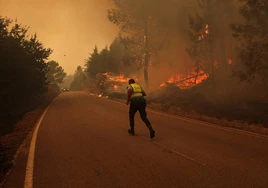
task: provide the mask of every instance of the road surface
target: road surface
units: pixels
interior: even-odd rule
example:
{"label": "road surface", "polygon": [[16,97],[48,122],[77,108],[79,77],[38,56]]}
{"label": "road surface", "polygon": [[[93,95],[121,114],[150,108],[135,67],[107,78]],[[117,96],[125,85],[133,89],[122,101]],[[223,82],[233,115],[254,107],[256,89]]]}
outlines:
{"label": "road surface", "polygon": [[[149,140],[149,132],[137,113],[135,119],[137,136],[131,136],[127,134],[128,124],[128,106],[118,102],[102,98],[98,98],[82,92],[63,93],[51,104],[42,121],[37,135],[34,156],[33,175],[32,184],[34,188],[69,188],[113,187],[117,188],[124,187],[151,187],[168,188],[172,187],[179,188],[202,187],[207,188],[211,187],[246,188],[268,187],[268,137],[236,130],[183,119],[178,117],[174,117],[149,110],[148,116],[156,132],[156,136],[153,140]],[[15,168],[9,177],[4,187],[25,187],[25,172],[31,138],[22,151]],[[31,181],[28,176],[26,181]]]}

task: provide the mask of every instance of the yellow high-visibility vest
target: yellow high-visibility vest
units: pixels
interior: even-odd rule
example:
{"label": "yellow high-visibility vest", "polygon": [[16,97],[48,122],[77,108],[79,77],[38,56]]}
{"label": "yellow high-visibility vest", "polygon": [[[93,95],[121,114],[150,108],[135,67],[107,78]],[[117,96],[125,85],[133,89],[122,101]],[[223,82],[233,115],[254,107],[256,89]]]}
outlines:
{"label": "yellow high-visibility vest", "polygon": [[139,97],[142,97],[143,95],[142,93],[142,89],[138,84],[134,83],[135,84],[130,84],[131,88],[132,86],[133,92],[131,96],[131,99]]}

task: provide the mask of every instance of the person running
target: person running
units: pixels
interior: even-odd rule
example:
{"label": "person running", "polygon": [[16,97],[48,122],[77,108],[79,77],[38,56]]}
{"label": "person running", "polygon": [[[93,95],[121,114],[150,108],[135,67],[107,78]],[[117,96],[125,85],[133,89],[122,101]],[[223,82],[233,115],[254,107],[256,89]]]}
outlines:
{"label": "person running", "polygon": [[148,128],[150,132],[150,138],[154,138],[155,136],[155,131],[152,127],[150,122],[147,117],[146,106],[146,100],[145,98],[146,94],[145,92],[140,85],[136,84],[134,79],[130,79],[128,82],[129,84],[127,88],[128,92],[127,90],[128,97],[126,103],[128,105],[130,104],[129,110],[129,114],[130,128],[128,131],[129,134],[134,135],[135,135],[134,126],[134,118],[137,111],[139,111],[140,115],[141,118]]}

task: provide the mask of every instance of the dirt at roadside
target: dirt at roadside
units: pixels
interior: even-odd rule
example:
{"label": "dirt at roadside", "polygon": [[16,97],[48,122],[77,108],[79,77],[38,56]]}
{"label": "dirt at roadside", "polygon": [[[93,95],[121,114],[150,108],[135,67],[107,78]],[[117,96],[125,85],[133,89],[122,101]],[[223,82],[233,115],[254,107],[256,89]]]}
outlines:
{"label": "dirt at roadside", "polygon": [[8,117],[5,123],[1,124],[0,135],[0,187],[2,187],[5,179],[8,174],[12,169],[15,163],[16,158],[16,154],[18,150],[22,144],[29,133],[31,133],[42,114],[47,107],[51,102],[54,99],[59,95],[58,87],[54,87],[50,86],[53,88],[49,88],[49,92],[44,95],[42,102],[40,106],[28,112],[21,116],[15,117]]}
{"label": "dirt at roadside", "polygon": [[35,125],[39,119],[45,109],[47,105],[44,105],[32,111],[25,114],[15,125],[13,131],[4,135],[0,137],[0,188],[1,186],[1,182],[3,182],[5,178],[7,173],[11,170],[14,164],[15,156],[16,152],[19,148],[28,134],[32,131]]}

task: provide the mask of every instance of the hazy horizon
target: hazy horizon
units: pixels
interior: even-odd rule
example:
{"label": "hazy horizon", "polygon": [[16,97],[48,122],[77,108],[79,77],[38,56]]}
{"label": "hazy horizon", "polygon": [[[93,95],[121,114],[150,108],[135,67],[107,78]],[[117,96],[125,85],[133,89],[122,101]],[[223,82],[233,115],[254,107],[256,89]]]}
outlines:
{"label": "hazy horizon", "polygon": [[110,22],[107,17],[107,10],[113,6],[112,1],[110,0],[92,0],[89,2],[85,0],[61,0],[53,2],[52,0],[45,1],[24,0],[23,2],[18,0],[10,0],[8,1],[0,0],[0,16],[7,17],[13,19],[17,19],[19,23],[30,27],[29,31],[30,35],[36,33],[39,40],[43,43],[45,47],[53,49],[53,53],[50,57],[50,60],[58,61],[59,63],[64,69],[67,74],[73,74],[75,71],[78,65],[84,66],[84,61],[92,51],[95,45],[102,48],[111,43],[118,33],[117,27]]}

